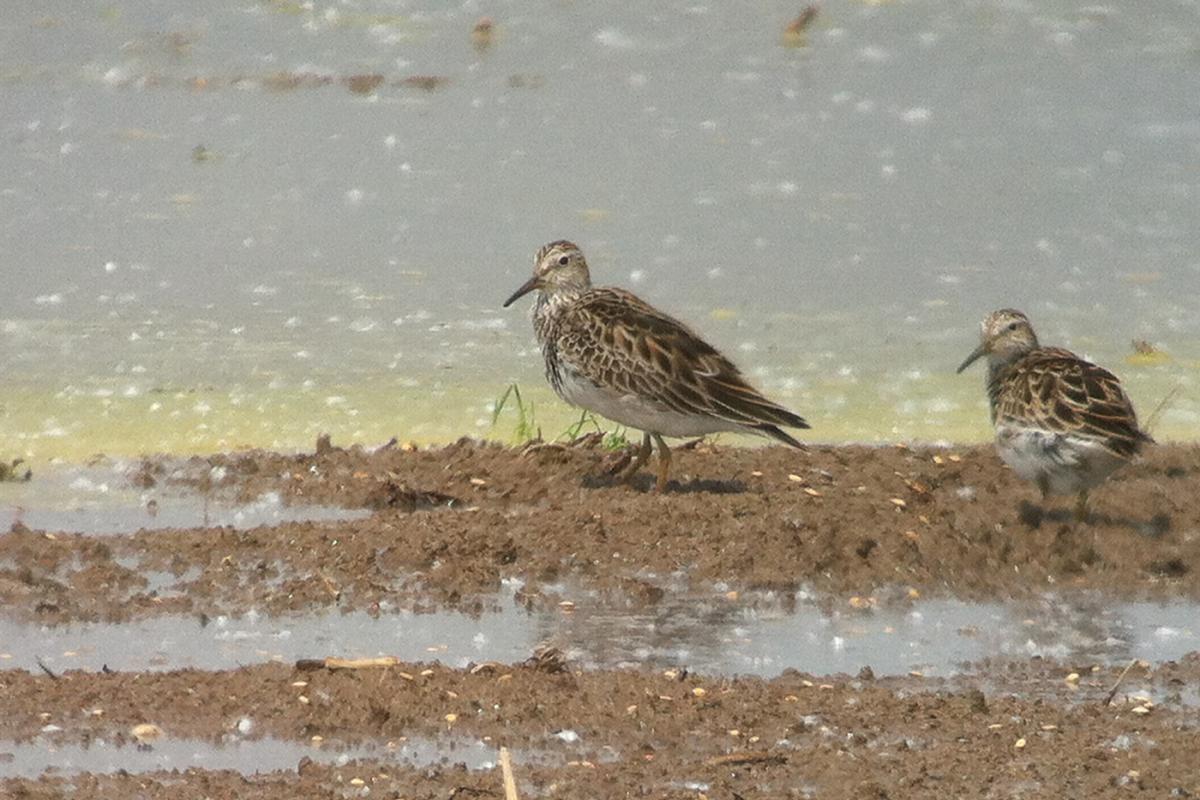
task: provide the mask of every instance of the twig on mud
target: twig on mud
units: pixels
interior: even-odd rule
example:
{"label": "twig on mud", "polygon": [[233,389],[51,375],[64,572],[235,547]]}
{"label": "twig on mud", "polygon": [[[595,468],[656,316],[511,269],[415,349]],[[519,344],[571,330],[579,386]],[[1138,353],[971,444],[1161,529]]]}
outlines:
{"label": "twig on mud", "polygon": [[519,800],[511,763],[510,755],[507,747],[500,747],[500,762],[504,784],[505,800]]}
{"label": "twig on mud", "polygon": [[1120,674],[1116,682],[1108,694],[1103,705],[1109,707],[1115,697],[1122,682],[1131,669],[1137,664],[1139,660],[1135,658],[1126,666]]}
{"label": "twig on mud", "polygon": [[725,754],[708,758],[704,763],[709,766],[721,766],[751,764],[779,764],[786,763],[787,757],[783,754],[764,751],[751,751],[749,752],[738,752]]}
{"label": "twig on mud", "polygon": [[60,676],[54,673],[51,669],[47,667],[39,656],[35,656],[35,661],[42,671],[53,680],[59,680]]}
{"label": "twig on mud", "polygon": [[320,669],[338,670],[394,667],[401,663],[396,656],[384,656],[369,658],[350,659],[335,657],[328,657],[321,659],[300,659],[295,662],[295,669],[303,671],[314,671]]}

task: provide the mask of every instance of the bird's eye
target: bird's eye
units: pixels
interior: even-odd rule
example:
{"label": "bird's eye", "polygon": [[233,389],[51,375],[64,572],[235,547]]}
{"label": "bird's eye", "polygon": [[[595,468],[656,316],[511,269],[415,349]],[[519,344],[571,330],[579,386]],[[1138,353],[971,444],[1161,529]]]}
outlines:
{"label": "bird's eye", "polygon": [[1013,321],[1007,326],[1007,330],[1011,331],[1015,331],[1019,326],[1018,322]]}
{"label": "bird's eye", "polygon": [[569,259],[567,255],[562,255],[558,260],[558,264],[561,266],[565,266],[569,263]]}

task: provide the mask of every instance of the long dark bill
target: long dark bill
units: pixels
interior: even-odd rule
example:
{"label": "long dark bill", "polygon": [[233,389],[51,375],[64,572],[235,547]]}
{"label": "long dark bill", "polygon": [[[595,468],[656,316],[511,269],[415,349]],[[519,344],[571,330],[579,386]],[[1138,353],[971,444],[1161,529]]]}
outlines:
{"label": "long dark bill", "polygon": [[957,369],[955,373],[961,373],[974,362],[981,357],[986,354],[987,350],[985,345],[982,344],[975,349]]}
{"label": "long dark bill", "polygon": [[523,296],[538,288],[538,276],[534,275],[527,281],[503,303],[503,307],[507,307]]}

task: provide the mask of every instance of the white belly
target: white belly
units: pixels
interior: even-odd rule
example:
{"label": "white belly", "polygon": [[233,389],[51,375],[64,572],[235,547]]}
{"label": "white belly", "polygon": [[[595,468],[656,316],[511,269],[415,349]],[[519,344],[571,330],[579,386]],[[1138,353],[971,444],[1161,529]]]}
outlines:
{"label": "white belly", "polygon": [[681,414],[635,395],[623,393],[595,385],[563,365],[561,369],[560,396],[570,404],[586,409],[630,428],[671,437],[699,436],[717,432],[745,430],[741,425],[710,416]]}
{"label": "white belly", "polygon": [[1124,463],[1123,459],[1110,453],[1093,440],[1088,438],[1012,426],[999,426],[996,432],[996,443],[998,452],[1003,461],[1020,477],[1044,487],[1050,494],[1075,494],[1100,484],[1116,469]]}

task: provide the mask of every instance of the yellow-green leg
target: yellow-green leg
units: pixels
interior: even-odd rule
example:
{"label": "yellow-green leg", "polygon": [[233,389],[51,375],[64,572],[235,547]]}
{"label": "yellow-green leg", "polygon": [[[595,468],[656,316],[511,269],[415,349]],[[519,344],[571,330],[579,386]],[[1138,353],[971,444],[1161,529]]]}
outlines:
{"label": "yellow-green leg", "polygon": [[637,471],[647,464],[652,452],[651,435],[647,433],[643,437],[642,445],[636,454],[631,458],[629,463],[621,470],[617,477],[619,481],[627,483],[631,481]]}
{"label": "yellow-green leg", "polygon": [[659,457],[656,488],[657,493],[664,493],[667,487],[671,458],[670,450],[663,439],[659,434],[655,433],[653,436],[658,445],[659,451]]}

